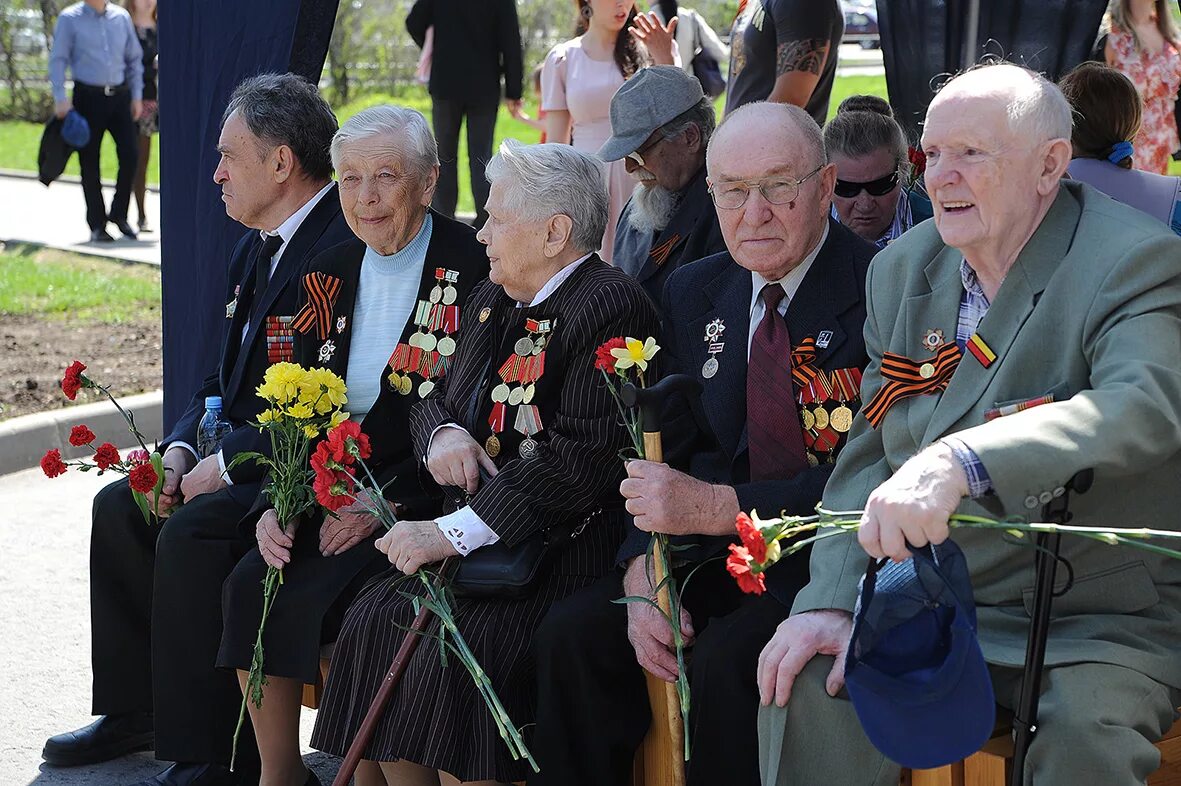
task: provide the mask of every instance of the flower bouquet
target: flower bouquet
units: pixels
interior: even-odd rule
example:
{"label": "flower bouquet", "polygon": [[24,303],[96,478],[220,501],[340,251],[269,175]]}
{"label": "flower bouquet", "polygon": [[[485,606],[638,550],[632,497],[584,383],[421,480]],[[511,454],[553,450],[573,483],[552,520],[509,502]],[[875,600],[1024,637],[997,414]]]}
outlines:
{"label": "flower bouquet", "polygon": [[[315,475],[314,487],[317,500],[329,515],[354,502],[358,503],[388,531],[398,523],[397,515],[383,497],[384,488],[378,482],[365,460],[370,457],[370,442],[357,423],[346,421],[330,430],[326,440],[319,444],[310,461]],[[539,768],[477,659],[458,629],[448,595],[444,573],[433,574],[423,566],[413,574],[424,585],[426,596],[401,593],[412,602],[416,615],[425,607],[439,619],[443,630],[437,637],[444,654],[448,650],[456,656],[471,676],[513,758],[527,760],[536,773]]]}
{"label": "flower bouquet", "polygon": [[[817,507],[818,515],[805,517],[784,515],[771,519],[761,519],[756,512],[738,514],[735,524],[742,544],[730,544],[726,567],[744,592],[758,595],[765,591],[764,573],[779,560],[821,540],[856,532],[861,527],[862,511],[830,511]],[[953,514],[948,521],[951,527],[995,530],[1016,538],[1025,538],[1028,534],[1055,533],[1084,537],[1110,545],[1124,545],[1175,558],[1181,558],[1181,551],[1146,542],[1150,538],[1181,539],[1181,532],[1141,528],[1131,529],[1090,527],[1009,519],[1000,520],[965,514]]]}
{"label": "flower bouquet", "polygon": [[[684,637],[680,623],[682,610],[680,588],[671,571],[671,553],[675,550],[665,533],[651,533],[646,561],[650,571],[649,579],[655,598],[642,596],[627,596],[617,601],[623,603],[646,603],[659,611],[671,628],[678,668],[675,688],[682,724],[683,758],[687,762],[690,757],[689,713],[690,709],[690,694],[684,652]],[[596,350],[595,367],[602,373],[608,389],[617,405],[625,428],[632,443],[622,456],[624,460],[649,458],[644,443],[643,430],[637,410],[625,405],[622,392],[625,385],[633,384],[641,388],[646,387],[648,364],[660,349],[653,337],[643,341],[633,338],[616,337],[606,342]]]}
{"label": "flower bouquet", "polygon": [[[127,422],[128,429],[140,446],[121,458],[118,450],[114,444],[106,441],[94,447],[96,436],[87,425],[77,425],[72,428],[68,441],[73,447],[90,447],[95,451],[89,460],[65,461],[58,448],[48,450],[39,463],[46,477],[52,478],[63,475],[72,465],[84,473],[96,468],[100,475],[107,471],[113,471],[127,476],[133,497],[147,523],[151,523],[155,515],[164,478],[162,458],[158,450],[148,450],[144,437],[135,424],[134,415],[123,408],[108,387],[98,384],[84,374],[86,365],[75,359],[65,371],[61,384],[62,391],[68,399],[75,400],[78,392],[83,389],[99,390],[108,398]],[[153,496],[150,506],[147,498],[149,494]]]}
{"label": "flower bouquet", "polygon": [[[323,368],[305,369],[294,363],[281,362],[270,366],[255,393],[268,403],[254,424],[269,435],[270,455],[253,452],[241,452],[233,458],[227,469],[250,459],[267,468],[268,473],[263,492],[269,500],[284,531],[290,531],[300,516],[315,506],[309,458],[311,441],[324,431],[343,422],[349,415],[340,409],[347,401],[345,384],[339,376]],[[261,708],[265,683],[263,640],[265,626],[276,594],[283,580],[281,570],[269,566],[263,582],[263,608],[237,726],[234,735],[234,756],[248,700]]]}

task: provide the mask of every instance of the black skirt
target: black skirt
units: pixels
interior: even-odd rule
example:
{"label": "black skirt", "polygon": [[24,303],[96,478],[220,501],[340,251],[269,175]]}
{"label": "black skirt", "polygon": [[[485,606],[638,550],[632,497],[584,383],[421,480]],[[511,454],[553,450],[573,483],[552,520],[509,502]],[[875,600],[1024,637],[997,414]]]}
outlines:
{"label": "black skirt", "polygon": [[[468,672],[449,650],[443,663],[437,638],[438,620],[433,618],[415,652],[362,758],[378,761],[406,760],[449,773],[463,781],[491,779],[506,782],[524,780],[531,769],[526,761],[514,761]],[[415,615],[410,601],[400,593],[425,594],[420,581],[391,569],[370,581],[347,612],[334,654],[324,701],[318,713],[311,746],[343,757],[373,700]],[[456,624],[518,729],[532,726],[535,702],[535,673],[531,649],[533,635],[551,604],[596,581],[594,576],[549,574],[541,579],[535,596],[519,600],[458,598],[452,602]],[[531,735],[522,730],[527,744]]]}
{"label": "black skirt", "polygon": [[[315,684],[318,672],[321,645],[336,640],[346,609],[358,592],[371,577],[389,566],[387,557],[373,546],[381,531],[359,542],[342,554],[325,557],[319,552],[319,526],[306,521],[296,532],[290,561],[283,570],[283,582],[279,587],[264,630],[264,672],[268,675],[302,680],[305,684]],[[218,667],[249,671],[262,612],[263,582],[268,568],[257,547],[241,559],[222,587],[223,633],[217,660]]]}

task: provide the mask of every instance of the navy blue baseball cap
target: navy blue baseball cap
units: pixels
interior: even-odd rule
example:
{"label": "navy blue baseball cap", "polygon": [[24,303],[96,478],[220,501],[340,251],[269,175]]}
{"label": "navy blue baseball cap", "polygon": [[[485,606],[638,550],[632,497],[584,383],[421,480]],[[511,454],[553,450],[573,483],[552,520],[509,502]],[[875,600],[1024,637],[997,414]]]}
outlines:
{"label": "navy blue baseball cap", "polygon": [[978,751],[990,737],[995,725],[995,699],[991,679],[976,636],[975,604],[966,559],[957,545],[949,539],[937,546],[914,549],[912,558],[902,563],[872,563],[863,578],[845,670],[846,687],[868,739],[889,759],[911,769],[931,769],[954,763]]}
{"label": "navy blue baseball cap", "polygon": [[61,135],[64,141],[70,146],[77,149],[85,148],[90,139],[90,130],[87,120],[76,110],[70,109],[63,121]]}

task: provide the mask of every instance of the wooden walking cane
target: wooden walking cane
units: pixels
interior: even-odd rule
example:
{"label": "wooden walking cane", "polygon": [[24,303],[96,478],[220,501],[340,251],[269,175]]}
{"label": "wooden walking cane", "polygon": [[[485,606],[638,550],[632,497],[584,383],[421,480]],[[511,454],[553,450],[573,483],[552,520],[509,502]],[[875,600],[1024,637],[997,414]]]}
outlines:
{"label": "wooden walking cane", "polygon": [[[1020,697],[1012,722],[1014,733],[1014,753],[1010,786],[1023,786],[1025,759],[1033,739],[1038,730],[1037,719],[1041,680],[1044,670],[1052,604],[1055,596],[1055,581],[1061,533],[1038,533],[1036,538],[1037,552],[1035,559],[1035,584],[1032,614]],[[1069,500],[1071,492],[1083,494],[1092,486],[1094,472],[1090,468],[1078,472],[1066,485],[1066,492],[1045,505],[1043,516],[1047,523],[1065,524],[1070,521]]]}
{"label": "wooden walking cane", "polygon": [[[642,774],[642,782],[638,777],[635,783],[645,786],[685,786],[684,747],[684,729],[676,686],[645,672],[647,690],[652,711],[652,725],[641,747],[637,771]],[[661,410],[668,396],[676,392],[693,397],[701,393],[701,383],[687,374],[668,375],[650,388],[641,388],[628,384],[622,389],[622,400],[626,406],[640,406],[644,448],[646,461],[663,462],[661,423]],[[668,574],[668,568],[659,549],[653,549],[653,580],[658,587]],[[666,585],[657,592],[657,603],[663,613],[671,619],[670,588]]]}
{"label": "wooden walking cane", "polygon": [[[363,752],[375,733],[376,727],[399,684],[405,670],[433,615],[428,606],[422,605],[419,610],[396,653],[390,667],[345,756],[341,767],[331,786],[348,786],[362,758]],[[441,566],[437,583],[443,582],[451,567],[452,559],[448,558]]]}

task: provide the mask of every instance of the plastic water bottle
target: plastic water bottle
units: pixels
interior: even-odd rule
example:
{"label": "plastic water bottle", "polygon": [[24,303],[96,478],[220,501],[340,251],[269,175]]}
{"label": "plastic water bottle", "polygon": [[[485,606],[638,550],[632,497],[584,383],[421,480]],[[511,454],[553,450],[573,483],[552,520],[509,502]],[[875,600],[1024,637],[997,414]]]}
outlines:
{"label": "plastic water bottle", "polygon": [[197,441],[198,452],[202,458],[216,454],[220,449],[223,438],[232,430],[232,425],[222,417],[222,399],[218,396],[210,396],[205,399],[206,410],[198,426]]}

